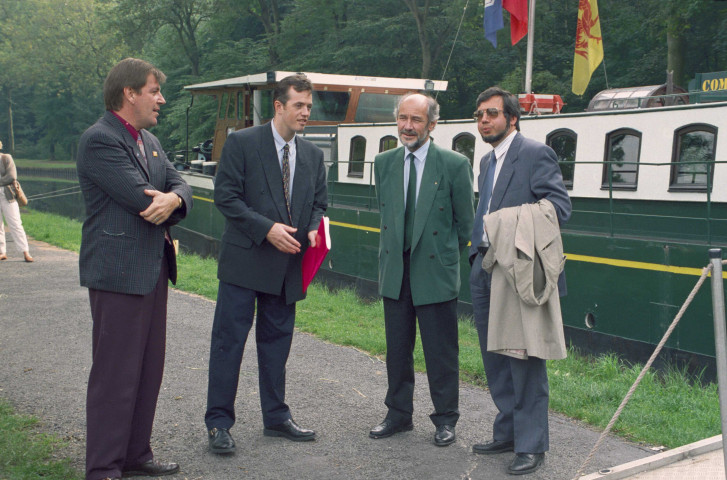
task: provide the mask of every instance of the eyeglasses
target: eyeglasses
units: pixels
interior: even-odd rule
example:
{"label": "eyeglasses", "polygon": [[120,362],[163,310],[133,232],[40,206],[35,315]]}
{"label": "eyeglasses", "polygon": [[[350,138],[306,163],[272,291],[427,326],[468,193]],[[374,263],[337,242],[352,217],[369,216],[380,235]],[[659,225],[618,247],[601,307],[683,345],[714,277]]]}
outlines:
{"label": "eyeglasses", "polygon": [[499,115],[500,112],[504,112],[504,110],[492,107],[484,110],[478,110],[473,113],[473,118],[476,120],[480,120],[485,113],[489,119],[496,119]]}

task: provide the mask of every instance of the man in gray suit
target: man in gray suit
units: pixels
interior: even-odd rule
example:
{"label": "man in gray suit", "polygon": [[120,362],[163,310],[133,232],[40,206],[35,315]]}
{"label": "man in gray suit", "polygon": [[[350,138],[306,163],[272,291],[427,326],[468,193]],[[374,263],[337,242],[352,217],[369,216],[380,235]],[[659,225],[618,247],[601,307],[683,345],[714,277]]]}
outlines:
{"label": "man in gray suit", "polygon": [[229,431],[235,421],[235,401],[241,362],[247,337],[252,325],[257,303],[256,330],[260,397],[265,435],[287,438],[294,441],[315,440],[315,431],[302,428],[294,421],[285,400],[285,367],[292,342],[296,302],[304,298],[301,264],[303,254],[308,246],[315,246],[318,227],[327,207],[326,175],[322,151],[310,142],[296,135],[304,130],[312,107],[312,86],[306,75],[298,74],[287,77],[276,84],[273,96],[274,118],[270,123],[237,131],[228,136],[224,146],[215,182],[214,203],[226,219],[218,263],[219,289],[211,339],[207,409],[205,417],[210,451],[220,454],[234,453],[235,445]]}
{"label": "man in gray suit", "polygon": [[[483,454],[494,454],[512,451],[516,454],[508,469],[508,473],[517,475],[535,472],[544,463],[544,453],[549,449],[548,422],[548,381],[545,360],[531,356],[524,360],[487,351],[487,342],[490,301],[491,276],[482,267],[482,259],[489,245],[484,228],[483,217],[486,213],[547,199],[554,205],[560,225],[567,221],[571,213],[571,203],[563,182],[555,153],[546,145],[526,138],[519,133],[520,110],[516,97],[495,86],[484,91],[478,96],[474,115],[483,140],[495,149],[480,160],[479,201],[471,240],[470,255],[471,270],[470,281],[475,323],[477,328],[486,376],[491,395],[499,412],[493,426],[493,440],[487,443],[473,445],[473,452]],[[562,273],[559,282],[560,295],[565,295],[565,279]]]}
{"label": "man in gray suit", "polygon": [[178,464],[160,462],[154,458],[150,444],[152,426],[164,367],[168,279],[176,283],[176,258],[168,228],[183,219],[192,207],[192,191],[167,159],[157,138],[145,129],[157,124],[159,109],[165,102],[160,89],[166,75],[147,62],[129,57],[112,68],[104,83],[104,99],[107,111],[80,139],[77,163],[78,176],[86,207],[79,262],[81,285],[88,287],[93,321],[92,344],[93,361],[88,382],[86,480],[136,475],[160,476],[176,473],[179,469]]}

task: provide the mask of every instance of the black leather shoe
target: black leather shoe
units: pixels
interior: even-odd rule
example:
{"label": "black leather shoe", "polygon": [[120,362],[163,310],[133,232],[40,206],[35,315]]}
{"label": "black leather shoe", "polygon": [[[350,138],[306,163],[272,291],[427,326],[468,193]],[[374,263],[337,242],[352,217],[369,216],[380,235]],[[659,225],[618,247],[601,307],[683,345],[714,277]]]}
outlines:
{"label": "black leather shoe", "polygon": [[434,444],[437,446],[447,446],[455,442],[456,438],[455,429],[455,425],[438,425],[434,437]]}
{"label": "black leather shoe", "polygon": [[515,458],[508,467],[508,473],[512,475],[522,475],[534,472],[540,468],[544,463],[544,453],[531,454],[527,453],[518,453]]}
{"label": "black leather shoe", "polygon": [[472,449],[474,453],[481,454],[496,454],[513,451],[514,449],[514,441],[502,441],[494,440],[487,443],[481,444],[477,444],[473,445]]}
{"label": "black leather shoe", "polygon": [[209,440],[209,448],[212,453],[219,454],[230,454],[235,452],[235,443],[228,429],[218,428],[213,428],[208,432]]}
{"label": "black leather shoe", "polygon": [[311,441],[315,440],[315,431],[302,428],[295,423],[292,418],[280,424],[264,428],[264,435],[274,437],[284,437],[293,441]]}
{"label": "black leather shoe", "polygon": [[122,472],[122,477],[139,476],[162,476],[176,474],[179,470],[179,465],[176,463],[168,463],[159,461],[155,459],[152,459],[144,463],[126,468]]}
{"label": "black leather shoe", "polygon": [[382,423],[376,426],[370,431],[369,436],[371,438],[377,439],[389,437],[397,433],[409,431],[413,430],[413,424],[411,420],[406,423],[397,423],[389,419],[385,419]]}

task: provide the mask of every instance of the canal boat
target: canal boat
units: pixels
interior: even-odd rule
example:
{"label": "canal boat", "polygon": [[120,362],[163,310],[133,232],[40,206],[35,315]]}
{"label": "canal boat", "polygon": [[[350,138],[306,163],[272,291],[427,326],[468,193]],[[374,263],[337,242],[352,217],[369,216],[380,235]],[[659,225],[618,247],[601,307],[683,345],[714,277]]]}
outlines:
{"label": "canal boat", "polygon": [[[560,112],[562,103],[540,98],[540,108],[533,108],[533,95],[520,98],[525,114],[520,122],[523,135],[550,145],[556,151],[573,205],[572,219],[562,228],[569,294],[561,300],[567,340],[589,353],[615,352],[632,361],[644,361],[652,352],[708,262],[707,249],[727,245],[727,135],[727,101],[690,104],[688,92],[651,86],[600,92],[591,103],[590,112],[543,114],[545,103]],[[315,85],[313,112],[304,136],[323,148],[328,175],[330,231],[333,247],[322,267],[321,279],[331,283],[352,285],[364,295],[376,295],[379,221],[372,163],[376,154],[399,145],[393,110],[400,95],[411,90],[434,94],[446,90],[446,82],[417,79],[399,79],[306,73]],[[292,72],[271,72],[184,87],[193,95],[214,95],[218,111],[210,161],[181,165],[185,179],[192,186],[196,203],[191,215],[175,229],[184,246],[213,256],[225,221],[213,205],[214,169],[226,137],[233,130],[267,122],[272,116],[271,91],[276,81]],[[698,372],[705,368],[708,377],[714,373],[714,342],[710,291],[706,288],[699,292],[665,347],[660,360]],[[433,142],[467,155],[477,178],[480,158],[492,148],[479,139],[474,119],[440,120],[432,133]],[[465,314],[471,301],[466,274],[470,269],[463,252],[460,303]]]}

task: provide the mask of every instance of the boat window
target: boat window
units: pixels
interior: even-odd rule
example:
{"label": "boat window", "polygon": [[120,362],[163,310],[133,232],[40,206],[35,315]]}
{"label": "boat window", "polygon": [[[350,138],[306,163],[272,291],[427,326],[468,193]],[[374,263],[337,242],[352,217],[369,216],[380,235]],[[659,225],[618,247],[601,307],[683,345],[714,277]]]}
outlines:
{"label": "boat window", "polygon": [[675,131],[672,155],[672,163],[669,191],[707,191],[708,186],[711,187],[714,171],[714,167],[717,127],[705,124],[691,124],[683,127]]}
{"label": "boat window", "polygon": [[470,165],[473,166],[474,160],[475,136],[469,133],[461,133],[454,137],[452,144],[452,150],[453,150],[465,156],[469,159]]}
{"label": "boat window", "polygon": [[228,105],[229,95],[226,93],[224,93],[219,96],[220,101],[218,105],[218,118],[222,119],[226,118],[226,116]]}
{"label": "boat window", "polygon": [[344,121],[348,107],[350,96],[349,92],[313,91],[313,105],[309,120],[316,121],[327,121],[340,123]]}
{"label": "boat window", "polygon": [[273,100],[273,90],[260,90],[260,104],[255,108],[259,110],[259,114],[261,121],[272,119],[274,115]]}
{"label": "boat window", "polygon": [[366,138],[362,136],[356,136],[352,138],[350,151],[348,171],[348,176],[361,178],[363,177],[365,161]]}
{"label": "boat window", "polygon": [[379,148],[380,153],[397,147],[397,138],[390,135],[388,135],[381,138]]}
{"label": "boat window", "polygon": [[373,122],[390,122],[394,121],[394,110],[401,95],[362,93],[360,95],[355,117],[355,122],[360,122],[364,123]]}
{"label": "boat window", "polygon": [[559,165],[562,173],[564,183],[567,189],[573,189],[573,183],[576,153],[577,135],[575,132],[569,129],[557,129],[546,136],[546,144],[554,150],[557,156]]}
{"label": "boat window", "polygon": [[606,148],[602,180],[602,189],[609,189],[609,178],[612,189],[629,190],[636,190],[637,186],[638,172],[638,165],[640,154],[640,149],[641,133],[635,130],[629,129],[619,129],[608,134],[606,140]]}

